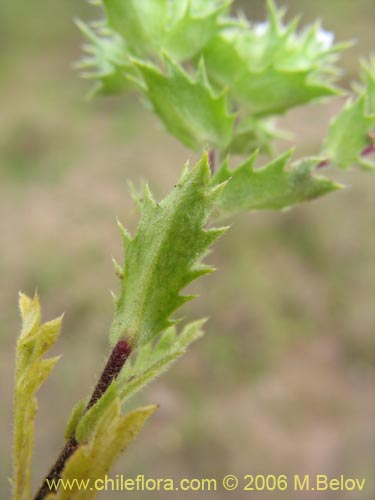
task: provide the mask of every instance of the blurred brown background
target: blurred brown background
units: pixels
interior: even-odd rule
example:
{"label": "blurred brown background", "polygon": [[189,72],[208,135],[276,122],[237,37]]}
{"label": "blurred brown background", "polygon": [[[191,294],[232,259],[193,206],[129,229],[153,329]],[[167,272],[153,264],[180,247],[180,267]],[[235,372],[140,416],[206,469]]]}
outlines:
{"label": "blurred brown background", "polygon": [[[354,171],[335,175],[352,188],[288,212],[245,215],[234,220],[232,230],[219,242],[209,259],[219,270],[194,286],[202,296],[185,310],[189,318],[210,317],[206,336],[165,375],[141,394],[136,403],[160,403],[160,409],[112,472],[136,476],[139,472],[151,477],[221,477],[226,474],[264,473],[269,474],[320,473],[368,478],[364,494],[320,493],[318,499],[374,499],[374,378],[373,303],[374,263],[373,238],[374,186],[371,175]],[[1,218],[0,277],[1,370],[0,481],[1,498],[7,498],[11,458],[13,355],[19,328],[17,293],[20,289],[30,294],[38,288],[45,320],[65,312],[63,331],[55,351],[64,354],[48,383],[40,390],[33,478],[36,486],[61,447],[65,424],[75,401],[87,394],[103,364],[107,347],[106,335],[112,314],[109,290],[118,288],[110,257],[123,258],[115,217],[134,231],[137,218],[128,192],[127,180],[147,179],[157,196],[163,195],[172,186],[187,158],[197,159],[163,131],[156,119],[131,97],[97,99],[89,103],[83,98],[88,86],[71,67],[80,56],[81,37],[72,22],[72,17],[95,18],[98,12],[82,1],[5,0],[0,3],[0,198]],[[335,31],[338,40],[356,39],[358,44],[343,56],[344,85],[357,74],[359,56],[368,54],[374,41],[374,4],[372,0],[289,1],[289,15],[302,12],[305,23],[321,17],[326,29]],[[296,133],[297,154],[317,152],[330,118],[341,102],[294,111],[285,120]],[[249,491],[232,493],[185,493],[172,498],[249,499]],[[236,2],[254,19],[264,18],[264,1]],[[168,493],[107,493],[108,498],[164,499]],[[290,492],[282,493],[257,493],[256,498],[306,499],[310,495]]]}

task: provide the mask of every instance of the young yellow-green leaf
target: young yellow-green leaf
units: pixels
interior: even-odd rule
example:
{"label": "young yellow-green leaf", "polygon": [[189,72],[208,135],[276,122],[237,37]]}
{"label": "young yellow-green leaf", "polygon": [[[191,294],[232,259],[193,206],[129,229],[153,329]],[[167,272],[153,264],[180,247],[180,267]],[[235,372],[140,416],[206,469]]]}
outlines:
{"label": "young yellow-green leaf", "polygon": [[19,304],[22,320],[22,331],[17,343],[16,358],[15,391],[14,408],[14,447],[13,451],[14,469],[12,482],[13,490],[13,499],[18,500],[30,500],[30,482],[31,464],[34,439],[34,421],[37,410],[36,392],[49,375],[59,358],[57,357],[43,359],[43,355],[47,352],[54,343],[59,333],[61,326],[62,316],[41,325],[41,311],[38,294],[32,299],[20,293]]}
{"label": "young yellow-green leaf", "polygon": [[113,381],[108,388],[97,402],[83,414],[77,425],[74,433],[75,437],[79,443],[83,443],[88,441],[95,429],[97,424],[101,417],[107,409],[113,402],[118,396],[116,386]]}
{"label": "young yellow-green leaf", "polygon": [[[67,462],[62,475],[62,481],[83,480],[91,480],[93,485],[95,480],[103,479],[119,455],[135,438],[146,421],[156,409],[155,405],[139,408],[123,416],[121,412],[121,403],[119,399],[115,399],[106,409],[97,423],[92,435],[87,443],[80,445],[76,452],[71,456]],[[58,494],[50,497],[55,500],[90,500],[95,497],[98,492],[89,488],[59,489]]]}
{"label": "young yellow-green leaf", "polygon": [[333,34],[324,31],[317,25],[298,34],[296,19],[288,25],[283,24],[283,11],[277,9],[271,0],[268,4],[268,21],[252,26],[244,20],[242,22],[222,30],[206,47],[203,52],[209,78],[218,84],[219,88],[228,87],[231,96],[245,112],[254,115],[266,115],[282,113],[291,108],[323,97],[337,94],[337,90],[332,84],[336,54],[343,46],[332,46]]}
{"label": "young yellow-green leaf", "polygon": [[200,338],[203,334],[202,327],[206,320],[200,320],[188,324],[183,329],[181,333],[177,334],[176,329],[174,325],[165,330],[155,345],[152,341],[141,347],[136,354],[135,361],[129,360],[125,365],[116,381],[117,391],[122,402],[124,402],[131,397],[145,385],[166,371],[176,359],[185,353],[190,344]]}
{"label": "young yellow-green leaf", "polygon": [[123,231],[123,237],[125,248],[125,262],[121,284],[121,293],[116,305],[115,315],[110,334],[111,342],[115,345],[119,339],[125,339],[134,349],[147,343],[159,333],[171,325],[170,315],[184,303],[193,297],[180,295],[181,290],[198,277],[208,273],[211,269],[201,265],[200,260],[210,245],[222,234],[225,229],[203,229],[209,215],[224,185],[212,187],[210,183],[210,171],[206,153],[193,169],[186,168],[179,182],[167,197],[158,204],[154,201],[150,192],[146,190],[142,210],[142,216],[135,236],[132,240],[127,233]]}
{"label": "young yellow-green leaf", "polygon": [[117,397],[123,404],[147,384],[155,379],[168,369],[178,357],[186,353],[188,346],[203,335],[202,327],[206,320],[200,320],[187,324],[178,335],[174,324],[162,333],[156,344],[152,341],[144,345],[134,353],[132,360],[128,360],[116,380],[110,386],[94,406],[84,413],[87,401],[79,402],[72,414],[66,433],[67,438],[74,434],[78,442],[82,443],[89,440],[96,427],[97,423],[103,414]]}
{"label": "young yellow-green leaf", "polygon": [[253,168],[258,154],[254,154],[240,166],[233,171],[229,169],[226,163],[220,168],[213,179],[213,182],[221,182],[230,179],[217,202],[219,213],[224,216],[243,211],[268,210],[278,210],[287,208],[297,203],[317,198],[341,187],[327,178],[312,174],[319,163],[320,159],[309,158],[303,159],[288,167],[291,151],[280,156],[262,168]]}
{"label": "young yellow-green leaf", "polygon": [[188,147],[200,151],[206,147],[224,150],[230,143],[235,117],[228,112],[226,94],[215,95],[212,90],[206,78],[203,62],[199,65],[197,77],[193,81],[183,68],[165,55],[166,74],[162,73],[159,69],[152,65],[139,61],[134,61],[142,74],[147,90],[147,94],[155,112],[162,121],[170,133],[175,136]]}
{"label": "young yellow-green leaf", "polygon": [[101,417],[117,397],[123,403],[131,397],[143,387],[166,371],[176,359],[186,352],[188,346],[203,335],[202,327],[206,320],[200,320],[187,324],[178,335],[175,325],[167,328],[156,342],[151,341],[133,353],[133,357],[125,364],[120,374],[105,392],[103,396],[86,412],[87,400],[80,401],[75,407],[68,423],[65,436],[68,440],[73,434],[79,443],[87,442],[91,437]]}
{"label": "young yellow-green leaf", "polygon": [[74,406],[67,424],[65,434],[65,439],[67,440],[73,436],[79,423],[85,412],[87,406],[88,400],[84,399],[77,402],[75,406]]}
{"label": "young yellow-green leaf", "polygon": [[354,99],[349,99],[344,108],[333,121],[330,127],[323,152],[332,163],[342,168],[347,168],[355,164],[359,165],[363,168],[373,170],[375,169],[375,161],[370,158],[375,153],[374,138],[371,137],[375,130],[375,59],[368,64],[363,65],[363,85],[358,90],[359,95]]}

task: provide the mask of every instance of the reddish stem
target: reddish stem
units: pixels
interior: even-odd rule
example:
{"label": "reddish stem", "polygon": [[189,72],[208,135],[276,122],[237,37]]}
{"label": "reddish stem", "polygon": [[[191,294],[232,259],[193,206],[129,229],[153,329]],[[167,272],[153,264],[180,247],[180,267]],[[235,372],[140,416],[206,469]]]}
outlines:
{"label": "reddish stem", "polygon": [[99,400],[111,383],[117,376],[131,353],[132,349],[128,342],[125,340],[120,340],[114,348],[109,358],[91,397],[86,409],[86,411],[94,405]]}
{"label": "reddish stem", "polygon": [[361,156],[367,156],[375,153],[375,145],[369,145],[361,152]]}
{"label": "reddish stem", "polygon": [[[66,443],[57,460],[44,480],[42,485],[35,497],[35,500],[42,500],[46,497],[52,492],[57,491],[56,482],[60,479],[63,470],[66,462],[70,456],[74,453],[79,446],[79,444],[73,435]],[[52,483],[53,480],[55,483]]]}
{"label": "reddish stem", "polygon": [[328,166],[330,162],[328,159],[325,159],[321,161],[316,167],[318,169],[320,169]]}

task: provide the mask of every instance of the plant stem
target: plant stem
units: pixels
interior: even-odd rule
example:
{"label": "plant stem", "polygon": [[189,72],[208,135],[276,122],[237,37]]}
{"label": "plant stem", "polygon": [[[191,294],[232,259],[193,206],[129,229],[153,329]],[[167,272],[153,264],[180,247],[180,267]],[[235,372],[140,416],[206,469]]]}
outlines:
{"label": "plant stem", "polygon": [[57,482],[60,478],[66,462],[69,458],[76,450],[79,446],[79,444],[73,435],[66,443],[53,467],[51,469],[49,473],[44,480],[42,485],[35,497],[35,500],[42,500],[46,497],[51,493],[57,490]]}
{"label": "plant stem", "polygon": [[[131,345],[125,340],[120,340],[114,347],[102,372],[97,384],[87,405],[85,413],[99,400],[111,383],[119,374],[122,368],[132,351]],[[36,495],[34,500],[43,500],[46,496],[52,492],[57,491],[58,487],[58,481],[67,461],[80,445],[73,434],[66,443],[55,463],[44,480],[42,485]]]}
{"label": "plant stem", "polygon": [[86,411],[94,405],[99,400],[111,383],[118,375],[130,354],[131,354],[132,348],[126,340],[120,340],[114,348],[109,358],[91,397],[86,409]]}
{"label": "plant stem", "polygon": [[368,146],[361,152],[361,156],[367,156],[375,153],[375,145],[373,144],[372,144]]}

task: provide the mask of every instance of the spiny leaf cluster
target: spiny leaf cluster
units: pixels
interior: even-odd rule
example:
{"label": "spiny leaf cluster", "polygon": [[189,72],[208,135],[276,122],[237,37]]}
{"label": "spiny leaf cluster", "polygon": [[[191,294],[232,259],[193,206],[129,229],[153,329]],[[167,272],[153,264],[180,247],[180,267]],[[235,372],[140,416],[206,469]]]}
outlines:
{"label": "spiny leaf cluster", "polygon": [[[102,0],[101,4],[104,17],[91,25],[79,22],[81,29],[91,43],[85,49],[89,56],[83,59],[81,66],[92,71],[85,75],[98,81],[101,92],[134,90],[149,104],[170,133],[191,149],[199,151],[206,149],[215,151],[220,167],[215,179],[230,180],[218,200],[219,212],[224,215],[246,210],[283,209],[301,202],[317,198],[341,186],[317,173],[315,168],[329,164],[343,168],[356,164],[367,169],[373,169],[374,93],[374,60],[363,64],[362,81],[328,129],[322,150],[314,157],[301,159],[288,165],[289,153],[273,158],[270,163],[258,170],[254,165],[257,151],[273,154],[273,141],[287,136],[274,123],[275,117],[297,106],[343,94],[335,84],[339,71],[336,65],[340,52],[350,44],[333,44],[334,34],[321,29],[320,22],[301,30],[298,17],[285,23],[285,10],[277,7],[272,0],[267,1],[267,21],[254,24],[243,16],[230,15],[230,1],[174,0],[147,0],[143,3],[132,0]],[[231,153],[246,155],[252,154],[234,171],[229,168]]]}
{"label": "spiny leaf cluster", "polygon": [[[251,23],[242,16],[238,17],[229,15],[231,1],[215,0],[146,0],[141,2],[134,0],[101,0],[103,19],[87,25],[80,21],[79,25],[91,44],[84,46],[87,56],[79,63],[86,75],[97,82],[96,90],[105,93],[136,87],[143,100],[148,101],[169,132],[190,148],[201,151],[202,145],[224,152],[248,153],[252,137],[258,140],[257,146],[267,147],[276,134],[270,122],[273,115],[285,112],[293,107],[339,93],[334,84],[336,73],[335,62],[344,45],[332,45],[333,36],[316,25],[299,32],[297,19],[286,25],[283,20],[284,11],[269,0],[267,22]],[[247,141],[241,140],[245,132]]]}

